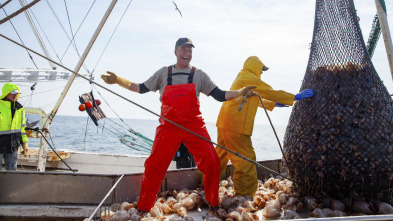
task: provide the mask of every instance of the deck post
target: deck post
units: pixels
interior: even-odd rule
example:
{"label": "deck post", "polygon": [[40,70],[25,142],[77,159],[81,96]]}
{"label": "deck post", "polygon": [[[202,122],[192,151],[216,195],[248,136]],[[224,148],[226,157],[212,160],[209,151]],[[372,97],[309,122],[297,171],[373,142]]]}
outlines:
{"label": "deck post", "polygon": [[393,56],[392,54],[393,50],[392,41],[391,37],[388,23],[386,13],[386,9],[385,4],[383,7],[381,1],[384,2],[384,0],[375,0],[378,16],[381,27],[382,34],[384,41],[386,52],[388,59],[389,64],[391,73],[393,80]]}

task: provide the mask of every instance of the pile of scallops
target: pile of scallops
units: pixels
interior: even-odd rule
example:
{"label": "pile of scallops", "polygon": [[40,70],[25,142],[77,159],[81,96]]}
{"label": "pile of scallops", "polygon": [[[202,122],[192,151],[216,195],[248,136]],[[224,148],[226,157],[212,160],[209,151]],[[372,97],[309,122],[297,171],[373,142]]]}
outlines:
{"label": "pile of scallops", "polygon": [[[149,213],[142,213],[137,210],[138,197],[133,203],[125,202],[118,204],[113,204],[110,209],[106,210],[101,213],[101,220],[108,221],[125,221],[130,220],[135,221],[158,220],[181,221],[179,220],[193,221],[196,214],[204,220],[211,221],[251,221],[267,219],[291,219],[313,217],[329,217],[354,216],[376,214],[393,214],[393,208],[390,204],[383,202],[367,202],[360,197],[356,196],[347,199],[339,200],[330,198],[314,197],[300,197],[298,193],[294,192],[292,186],[292,182],[286,179],[268,178],[265,182],[259,181],[257,193],[252,197],[235,196],[232,180],[230,176],[229,178],[220,182],[219,193],[219,209],[213,212],[208,206],[203,189],[174,191],[168,191],[159,193],[156,203]],[[206,212],[201,212],[205,208]]]}

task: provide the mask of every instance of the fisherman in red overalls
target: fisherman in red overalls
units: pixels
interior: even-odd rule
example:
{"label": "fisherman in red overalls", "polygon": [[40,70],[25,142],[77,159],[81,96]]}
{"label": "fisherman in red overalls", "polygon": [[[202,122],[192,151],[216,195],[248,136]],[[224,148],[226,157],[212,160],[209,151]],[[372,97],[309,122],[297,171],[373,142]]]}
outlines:
{"label": "fisherman in red overalls", "polygon": [[[190,38],[179,38],[176,43],[175,48],[175,54],[177,58],[177,64],[164,67],[159,70],[145,82],[141,84],[131,82],[108,71],[108,75],[101,75],[101,77],[107,84],[114,84],[116,83],[125,88],[135,92],[142,93],[159,90],[162,104],[161,109],[161,116],[170,120],[210,140],[208,132],[200,111],[200,107],[198,99],[200,92],[212,97],[221,102],[244,96],[253,94],[252,89],[256,86],[250,86],[234,91],[222,91],[212,82],[210,78],[205,72],[190,65],[192,57],[192,50],[194,46]],[[206,141],[161,118],[159,120],[160,124],[157,128],[151,154],[144,164],[145,168],[138,207],[139,210],[149,212],[154,205],[161,183],[172,160],[181,143],[185,144],[189,151],[194,157],[197,168],[204,173],[205,192],[205,196],[213,211],[217,209],[219,197],[218,195],[220,168],[220,162],[213,145]]]}

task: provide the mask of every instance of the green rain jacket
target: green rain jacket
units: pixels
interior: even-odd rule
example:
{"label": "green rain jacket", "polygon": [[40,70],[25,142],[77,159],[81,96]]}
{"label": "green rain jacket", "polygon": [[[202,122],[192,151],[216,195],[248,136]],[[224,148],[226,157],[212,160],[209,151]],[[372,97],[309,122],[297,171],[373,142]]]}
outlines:
{"label": "green rain jacket", "polygon": [[[245,62],[243,68],[239,73],[231,86],[230,90],[236,90],[245,87],[254,85],[258,87],[252,90],[256,91],[263,99],[263,101],[266,108],[271,111],[277,102],[283,104],[293,106],[295,95],[281,90],[273,90],[272,87],[261,80],[261,71],[264,65],[258,57],[254,56],[250,56]],[[258,96],[254,96],[247,99],[247,101],[244,105],[242,111],[238,111],[238,107],[240,106],[242,99],[234,99],[229,101],[223,102],[217,121],[216,126],[222,129],[236,132],[247,135],[252,135],[254,121],[258,106],[261,106]]]}
{"label": "green rain jacket", "polygon": [[[14,102],[3,100],[11,91],[16,90],[20,91],[19,87],[12,83],[6,83],[2,89],[2,94],[0,98],[0,154],[8,153],[12,153],[16,152],[21,144],[28,141],[28,139],[25,130],[26,123],[24,107],[17,101]],[[14,116],[12,119],[12,108],[15,110]],[[20,98],[18,94],[17,100]]]}

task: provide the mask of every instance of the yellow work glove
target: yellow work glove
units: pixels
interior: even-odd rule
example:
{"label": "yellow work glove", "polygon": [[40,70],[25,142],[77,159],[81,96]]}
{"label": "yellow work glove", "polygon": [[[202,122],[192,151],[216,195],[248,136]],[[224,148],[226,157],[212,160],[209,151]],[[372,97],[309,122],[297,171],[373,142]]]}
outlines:
{"label": "yellow work glove", "polygon": [[27,154],[28,150],[28,143],[26,142],[24,143],[22,143],[22,145],[23,151],[20,153],[24,154]]}
{"label": "yellow work glove", "polygon": [[246,94],[248,99],[249,97],[257,95],[257,94],[258,93],[251,90],[257,88],[257,86],[247,86],[249,87],[244,87],[240,89],[233,91],[233,95],[234,99],[241,97],[244,97]]}
{"label": "yellow work glove", "polygon": [[129,89],[132,83],[132,82],[128,80],[118,76],[112,72],[108,71],[106,72],[110,75],[101,75],[101,77],[104,81],[105,83],[110,84],[118,84],[122,87]]}

